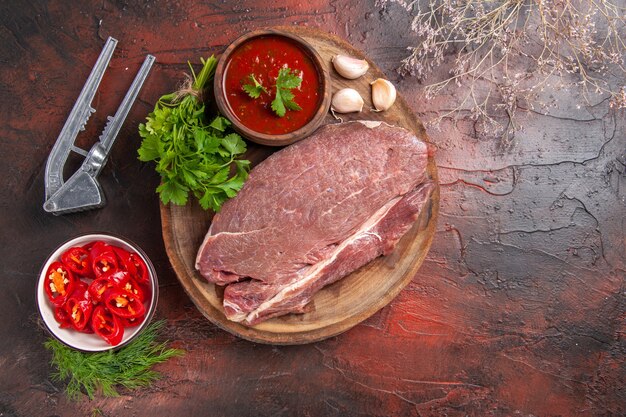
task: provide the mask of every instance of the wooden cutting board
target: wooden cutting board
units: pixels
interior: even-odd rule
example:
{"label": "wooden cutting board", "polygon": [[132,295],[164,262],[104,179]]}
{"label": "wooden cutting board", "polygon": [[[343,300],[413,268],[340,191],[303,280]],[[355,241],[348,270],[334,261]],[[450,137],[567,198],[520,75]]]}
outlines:
{"label": "wooden cutting board", "polygon": [[[321,340],[344,332],[367,318],[388,304],[412,279],[426,256],[435,232],[439,203],[438,186],[414,226],[401,240],[392,254],[378,258],[344,278],[317,293],[304,314],[292,314],[268,320],[252,327],[227,320],[223,313],[222,302],[223,289],[207,282],[194,268],[197,251],[211,223],[212,214],[201,209],[195,201],[183,206],[168,205],[160,207],[164,242],[169,258],[181,284],[197,307],[209,320],[223,329],[248,340],[271,344],[301,344]],[[300,27],[279,27],[303,38],[314,46],[329,66],[332,79],[333,92],[346,86],[358,90],[365,101],[363,112],[339,116],[344,120],[380,120],[412,130],[422,140],[429,141],[422,124],[412,112],[399,92],[395,105],[386,112],[372,112],[370,81],[385,77],[378,67],[361,52],[340,38],[315,29]],[[370,70],[358,80],[344,80],[332,68],[331,60],[337,53],[369,60]],[[249,149],[246,157],[255,165],[277,149],[249,143]],[[427,170],[430,177],[437,183],[438,178],[434,158],[430,157]],[[326,123],[339,123],[329,114]]]}

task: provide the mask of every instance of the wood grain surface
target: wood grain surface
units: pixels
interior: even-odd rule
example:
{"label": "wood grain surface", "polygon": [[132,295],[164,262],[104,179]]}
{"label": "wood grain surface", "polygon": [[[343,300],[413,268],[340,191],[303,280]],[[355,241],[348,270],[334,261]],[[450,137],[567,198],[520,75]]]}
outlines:
{"label": "wood grain surface", "polygon": [[[0,160],[0,227],[3,243],[0,248],[0,415],[14,417],[90,416],[234,416],[389,416],[604,417],[626,415],[626,298],[626,115],[610,107],[604,95],[589,103],[574,92],[545,89],[551,106],[540,112],[521,106],[515,111],[521,128],[509,142],[487,132],[485,125],[463,112],[446,117],[440,124],[426,124],[429,137],[438,148],[436,157],[440,188],[440,211],[432,246],[419,271],[397,297],[371,317],[338,336],[305,345],[281,346],[252,343],[220,329],[200,313],[176,277],[163,243],[155,166],[137,161],[138,127],[162,93],[175,90],[191,63],[220,52],[241,33],[272,26],[309,27],[336,35],[367,55],[396,86],[410,110],[426,123],[458,106],[469,87],[452,85],[431,101],[424,98],[424,84],[449,76],[449,56],[428,80],[400,76],[396,71],[410,46],[419,46],[421,40],[409,30],[413,16],[398,3],[372,0],[302,1],[89,0],[78,2],[51,0],[14,0],[0,3]],[[34,287],[41,264],[58,244],[77,234],[103,230],[130,238],[144,249],[158,270],[160,295],[155,318],[167,320],[165,339],[187,353],[156,367],[164,377],[147,390],[120,390],[120,397],[68,401],[63,392],[65,384],[51,379],[50,353],[42,346],[48,336],[38,324]],[[77,145],[89,148],[119,104],[147,53],[158,58],[99,178],[108,204],[99,210],[56,217],[43,212],[45,161],[108,35],[120,40],[93,104],[96,109]],[[534,69],[520,57],[513,70],[531,77]]]}
{"label": "wood grain surface", "polygon": [[[204,316],[220,327],[236,335],[252,341],[273,344],[298,344],[314,342],[336,335],[363,321],[390,302],[413,278],[426,256],[436,229],[436,221],[439,204],[439,191],[437,187],[422,210],[415,225],[398,244],[395,250],[385,257],[380,257],[346,277],[318,292],[307,307],[307,312],[303,314],[292,314],[268,320],[253,326],[248,326],[226,319],[223,309],[223,292],[222,288],[206,281],[195,269],[195,261],[198,250],[210,225],[212,215],[205,211],[194,201],[182,207],[173,205],[161,206],[161,214],[164,243],[173,267],[184,289]],[[332,70],[332,91],[347,87],[356,89],[366,101],[364,112],[341,115],[347,120],[379,120],[411,130],[422,140],[428,142],[423,126],[411,111],[402,97],[398,97],[396,104],[386,112],[372,112],[370,82],[385,75],[370,59],[370,68],[367,74],[356,80],[346,80]],[[365,58],[364,54],[337,37],[316,29],[281,27],[282,31],[300,36],[318,51],[325,65],[332,69],[331,59],[339,54]],[[251,159],[254,166],[275,149],[264,149],[262,153],[257,151],[259,147],[252,146],[245,158]],[[437,175],[434,158],[431,154],[426,175],[436,183]],[[333,116],[328,115],[325,123],[339,123]]]}

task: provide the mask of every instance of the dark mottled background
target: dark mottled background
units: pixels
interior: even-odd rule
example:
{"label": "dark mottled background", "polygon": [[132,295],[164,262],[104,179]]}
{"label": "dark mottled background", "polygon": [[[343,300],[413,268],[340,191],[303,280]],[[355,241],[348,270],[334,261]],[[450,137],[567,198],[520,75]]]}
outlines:
{"label": "dark mottled background", "polygon": [[[381,10],[371,1],[109,1],[14,1],[0,4],[0,142],[2,261],[0,288],[0,416],[89,416],[96,408],[106,416],[397,416],[620,416],[625,414],[625,316],[626,117],[611,110],[606,100],[580,106],[581,99],[565,92],[552,93],[553,106],[546,115],[523,109],[517,112],[524,127],[509,144],[486,134],[467,118],[451,119],[428,131],[438,150],[442,192],[439,226],[431,252],[417,276],[395,301],[367,321],[338,337],[307,346],[273,347],[246,342],[216,328],[200,315],[176,281],[163,247],[157,198],[153,192],[159,181],[151,166],[136,161],[137,127],[158,96],[176,88],[188,61],[219,52],[238,35],[256,28],[278,25],[314,26],[343,37],[378,63],[420,117],[427,120],[454,106],[458,96],[453,88],[430,103],[422,98],[423,87],[414,78],[401,78],[395,71],[409,46],[418,42],[409,30],[410,17],[395,4]],[[36,275],[46,255],[62,240],[86,231],[107,231],[127,236],[145,248],[160,272],[161,296],[157,316],[168,320],[169,339],[188,354],[158,367],[166,377],[149,389],[111,399],[67,403],[60,384],[49,382],[49,355],[42,346],[46,334],[38,327],[34,296]],[[97,109],[80,141],[87,148],[116,109],[146,53],[154,54],[158,61],[116,142],[110,160],[99,178],[109,202],[102,210],[56,217],[42,211],[45,160],[105,40],[110,34],[120,41],[94,103]]]}

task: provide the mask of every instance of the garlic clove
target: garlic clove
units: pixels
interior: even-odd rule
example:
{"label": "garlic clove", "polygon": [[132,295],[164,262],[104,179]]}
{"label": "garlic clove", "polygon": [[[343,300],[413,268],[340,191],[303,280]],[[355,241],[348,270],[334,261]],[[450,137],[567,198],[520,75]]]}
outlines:
{"label": "garlic clove", "polygon": [[396,99],[396,89],[392,83],[387,80],[379,78],[371,83],[372,93],[372,101],[377,112],[384,111],[390,108],[394,103]]}
{"label": "garlic clove", "polygon": [[369,64],[366,60],[362,60],[347,56],[343,55],[336,55],[332,60],[333,65],[335,69],[339,74],[345,78],[350,79],[354,79],[358,78],[366,73],[369,68]]}
{"label": "garlic clove", "polygon": [[357,91],[351,88],[345,88],[336,92],[333,96],[331,102],[331,109],[336,112],[343,113],[360,112],[364,104],[364,100]]}

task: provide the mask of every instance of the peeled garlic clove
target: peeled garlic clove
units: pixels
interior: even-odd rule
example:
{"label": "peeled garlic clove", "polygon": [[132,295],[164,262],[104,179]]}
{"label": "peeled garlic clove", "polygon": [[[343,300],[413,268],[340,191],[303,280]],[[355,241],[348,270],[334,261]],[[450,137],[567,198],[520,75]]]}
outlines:
{"label": "peeled garlic clove", "polygon": [[336,92],[333,96],[331,103],[331,109],[336,112],[341,113],[360,112],[365,102],[357,91],[351,88],[345,88]]}
{"label": "peeled garlic clove", "polygon": [[350,79],[354,79],[358,78],[366,73],[369,67],[369,65],[366,60],[361,60],[351,57],[343,55],[336,55],[332,60],[333,65],[336,70],[339,74],[345,78]]}
{"label": "peeled garlic clove", "polygon": [[384,111],[388,109],[392,106],[395,101],[396,97],[396,89],[392,83],[387,80],[379,78],[371,83],[372,93],[372,101],[377,112],[378,111]]}

